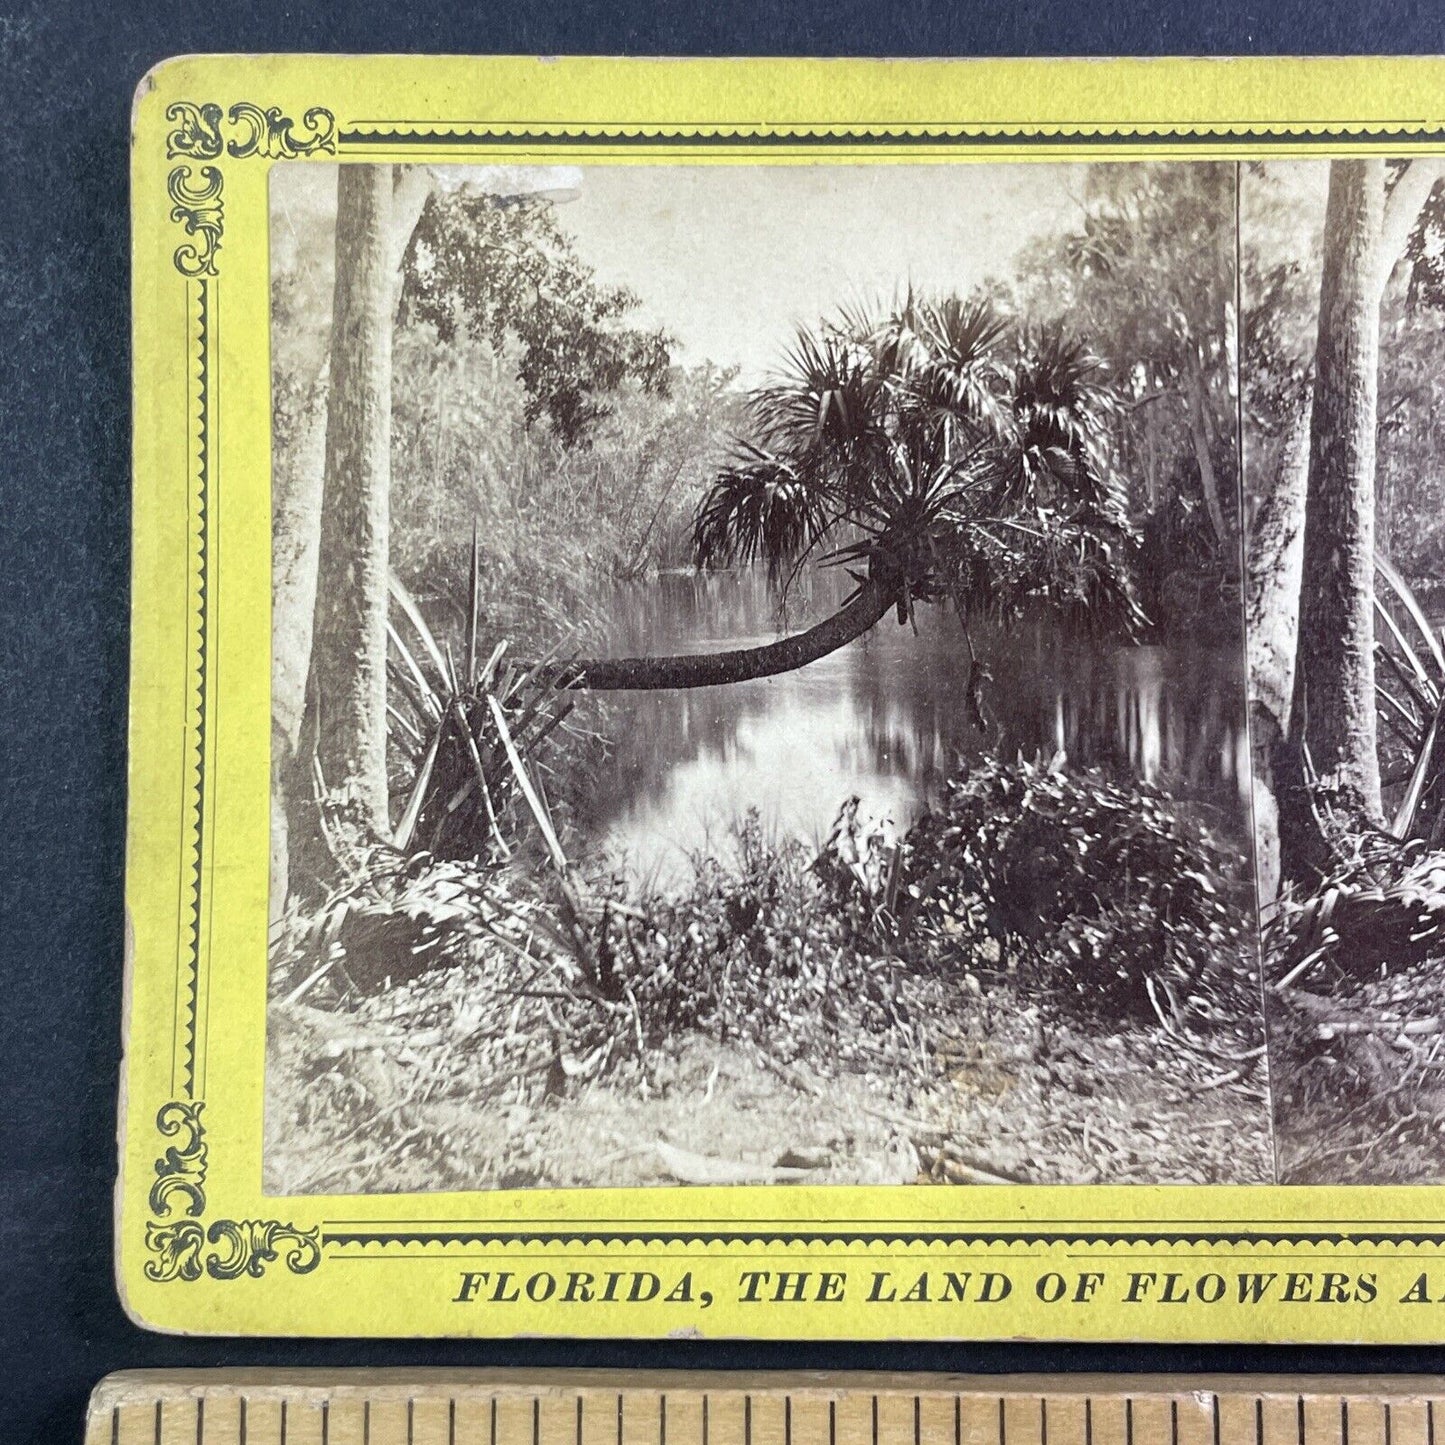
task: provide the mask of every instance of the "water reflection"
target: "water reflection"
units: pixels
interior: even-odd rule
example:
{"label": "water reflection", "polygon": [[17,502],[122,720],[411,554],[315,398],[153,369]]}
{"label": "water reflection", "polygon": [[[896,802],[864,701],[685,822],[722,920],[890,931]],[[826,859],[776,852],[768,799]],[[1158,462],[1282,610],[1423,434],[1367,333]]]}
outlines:
{"label": "water reflection", "polygon": [[[1100,765],[1169,786],[1218,810],[1222,825],[1242,840],[1247,836],[1249,783],[1242,650],[1177,644],[1098,649],[1063,637],[1040,621],[1008,633],[982,628],[975,640],[989,679],[984,693],[990,728],[982,734],[967,722],[958,623],[940,607],[920,611],[916,633],[888,619],[864,639],[795,673],[730,686],[683,692],[618,694],[607,700],[601,725],[613,744],[612,758],[584,810],[584,824],[598,845],[636,874],[668,881],[685,874],[687,855],[714,840],[749,806],[777,833],[821,838],[847,795],[858,792],[867,810],[905,826],[965,756],[1063,751],[1078,766]],[[611,650],[619,654],[705,651],[771,641],[781,625],[804,627],[838,604],[849,584],[835,573],[813,574],[795,590],[784,619],[759,572],[669,575],[616,589],[609,602]]]}

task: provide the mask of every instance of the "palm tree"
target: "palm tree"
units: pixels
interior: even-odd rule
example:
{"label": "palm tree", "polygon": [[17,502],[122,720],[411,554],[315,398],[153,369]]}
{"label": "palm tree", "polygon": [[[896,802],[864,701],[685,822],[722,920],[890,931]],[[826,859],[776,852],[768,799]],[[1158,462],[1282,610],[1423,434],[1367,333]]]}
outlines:
{"label": "palm tree", "polygon": [[932,302],[910,296],[882,320],[850,313],[814,332],[801,332],[777,378],[749,399],[754,431],[704,497],[694,524],[695,559],[703,567],[762,562],[783,590],[809,560],[845,567],[855,586],[840,610],[808,630],[762,646],[712,654],[576,661],[563,676],[564,685],[607,690],[678,688],[730,683],[792,670],[845,646],[894,611],[900,624],[911,622],[916,605],[952,601],[963,625],[970,658],[969,697],[978,720],[977,673],[968,624],[978,616],[1012,620],[1039,601],[1091,631],[1136,628],[1143,620],[1128,571],[1134,544],[1119,482],[1108,462],[1107,425],[1115,404],[1099,360],[1082,344],[1051,328],[1010,340],[1010,326],[985,302],[951,297]]}

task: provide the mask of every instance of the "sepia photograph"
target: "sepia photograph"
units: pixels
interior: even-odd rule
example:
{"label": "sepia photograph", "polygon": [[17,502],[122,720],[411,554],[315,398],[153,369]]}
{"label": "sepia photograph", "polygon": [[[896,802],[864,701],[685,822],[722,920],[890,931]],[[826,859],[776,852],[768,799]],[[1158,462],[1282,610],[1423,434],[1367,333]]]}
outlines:
{"label": "sepia photograph", "polygon": [[1241,169],[1242,381],[1248,533],[1247,617],[1258,869],[1279,1181],[1300,1184],[1440,1183],[1445,1171],[1445,730],[1440,719],[1445,670],[1440,628],[1445,618],[1445,197],[1439,158],[1252,162]]}
{"label": "sepia photograph", "polygon": [[1438,1071],[1430,899],[1441,894],[1441,651],[1426,578],[1443,575],[1437,432],[1442,262],[1423,165],[1160,163],[472,166],[275,165],[270,172],[273,601],[270,921],[264,1183],[273,1195],[730,1184],[1205,1184],[1437,1175],[1445,1113],[1422,1105]]}

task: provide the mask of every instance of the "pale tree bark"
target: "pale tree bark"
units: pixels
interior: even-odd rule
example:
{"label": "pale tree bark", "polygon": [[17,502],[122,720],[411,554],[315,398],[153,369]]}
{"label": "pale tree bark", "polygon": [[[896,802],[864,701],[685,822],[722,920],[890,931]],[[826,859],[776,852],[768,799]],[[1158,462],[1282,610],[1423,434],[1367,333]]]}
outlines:
{"label": "pale tree bark", "polygon": [[387,767],[386,676],[390,507],[391,365],[394,245],[391,232],[393,177],[391,166],[342,166],[338,180],[335,284],[323,500],[321,509],[310,703],[317,711],[316,745],[321,774],[328,792],[353,807],[357,821],[377,837],[390,837]]}
{"label": "pale tree bark", "polygon": [[1374,657],[1375,461],[1381,297],[1391,272],[1441,171],[1437,162],[1410,162],[1387,196],[1384,160],[1352,157],[1331,163],[1325,225],[1296,664],[1287,747],[1282,749],[1281,854],[1284,874],[1307,881],[1330,864],[1331,843],[1320,823],[1326,817],[1345,832],[1376,826],[1381,820]]}
{"label": "pale tree bark", "polygon": [[1300,591],[1303,563],[1304,520],[1310,456],[1311,408],[1307,399],[1297,412],[1283,439],[1274,483],[1256,513],[1250,529],[1245,602],[1257,881],[1261,904],[1274,902],[1280,881],[1279,819],[1275,777],[1276,752],[1288,733],[1294,683]]}
{"label": "pale tree bark", "polygon": [[[307,709],[307,684],[310,677],[322,522],[323,488],[327,456],[329,364],[324,361],[306,399],[304,428],[286,461],[284,487],[278,465],[273,510],[273,627],[270,899],[273,920],[282,910],[289,890],[290,832],[312,806],[310,769],[302,755],[303,722],[317,720]],[[389,311],[394,314],[400,291],[402,261],[434,182],[427,167],[397,167],[394,171],[386,266],[389,279]]]}

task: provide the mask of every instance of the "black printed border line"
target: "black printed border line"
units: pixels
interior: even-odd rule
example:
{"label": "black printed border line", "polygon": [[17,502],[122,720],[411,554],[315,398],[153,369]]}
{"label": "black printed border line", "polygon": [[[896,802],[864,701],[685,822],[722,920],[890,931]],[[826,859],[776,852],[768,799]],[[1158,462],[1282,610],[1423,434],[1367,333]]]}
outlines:
{"label": "black printed border line", "polygon": [[692,148],[750,148],[927,147],[956,148],[1028,146],[1070,147],[1159,146],[1227,144],[1233,147],[1310,148],[1333,144],[1445,144],[1445,128],[1425,128],[1424,122],[1330,123],[1280,130],[1227,125],[1167,126],[1142,125],[1132,128],[1004,129],[914,125],[892,129],[831,128],[825,125],[788,128],[595,126],[570,131],[561,123],[517,129],[504,124],[441,123],[403,120],[386,122],[361,122],[338,132],[337,140],[347,149],[385,149],[434,146],[575,146],[585,148],[676,146]]}
{"label": "black printed border line", "polygon": [[322,1227],[321,1243],[333,1248],[555,1245],[590,1246],[629,1245],[692,1245],[757,1246],[822,1245],[908,1246],[1080,1245],[1089,1246],[1168,1245],[1197,1246],[1236,1245],[1424,1247],[1445,1247],[1445,1229],[1425,1232],[1258,1230],[1183,1231],[1167,1230],[857,1230],[704,1230],[684,1229],[596,1231],[565,1229],[535,1231],[348,1229]]}
{"label": "black printed border line", "polygon": [[[514,128],[503,125],[393,120],[385,122],[361,121],[339,131],[337,140],[347,149],[501,145],[510,146],[641,147],[667,145],[681,149],[806,147],[824,149],[850,145],[877,147],[1078,146],[1212,144],[1314,149],[1326,144],[1445,145],[1445,130],[1404,122],[1384,125],[1300,123],[1299,128],[1285,131],[1234,125],[1171,127],[1034,130],[915,126],[886,130],[827,127],[777,129],[587,126],[580,133],[557,126]],[[556,1245],[591,1247],[614,1245],[954,1245],[1259,1245],[1445,1247],[1445,1231],[1384,1232],[1231,1230],[1213,1231],[1014,1231],[626,1230],[445,1230],[351,1229],[322,1225],[322,1244],[337,1250],[397,1247]]]}

